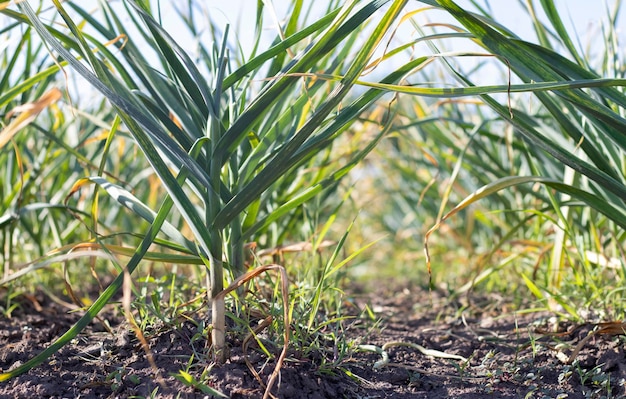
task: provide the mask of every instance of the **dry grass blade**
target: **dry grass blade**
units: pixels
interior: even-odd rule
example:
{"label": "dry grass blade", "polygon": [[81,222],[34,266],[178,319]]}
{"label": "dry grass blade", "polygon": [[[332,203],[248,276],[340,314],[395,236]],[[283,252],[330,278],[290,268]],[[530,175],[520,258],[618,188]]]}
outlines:
{"label": "dry grass blade", "polygon": [[21,105],[16,107],[7,114],[8,119],[15,114],[18,114],[14,120],[0,132],[0,149],[4,147],[19,131],[31,123],[42,111],[58,101],[62,96],[61,92],[58,88],[54,88],[44,93],[40,98],[33,102]]}
{"label": "dry grass blade", "polygon": [[598,323],[597,325],[599,328],[596,333],[606,335],[626,335],[626,322],[612,321],[614,322],[608,322]]}
{"label": "dry grass blade", "polygon": [[[243,285],[252,279],[267,271],[274,270],[278,270],[281,277],[281,293],[283,302],[284,322],[284,337],[283,348],[280,355],[277,360],[276,365],[272,374],[268,380],[263,398],[265,399],[271,396],[271,390],[278,377],[284,361],[286,357],[289,344],[290,335],[289,298],[289,292],[287,272],[283,266],[275,264],[271,264],[258,267],[240,276],[228,287],[218,294],[214,300],[219,300],[223,301],[225,296]],[[214,324],[213,328],[217,328]]]}
{"label": "dry grass blade", "polygon": [[[312,243],[308,242],[300,242],[291,244],[281,245],[274,248],[270,248],[259,251],[255,254],[258,258],[264,257],[277,256],[281,257],[285,253],[290,253],[307,252],[311,251],[314,247]],[[317,245],[317,250],[330,247],[337,244],[335,241],[325,240]]]}
{"label": "dry grass blade", "polygon": [[[589,341],[599,335],[607,335],[611,336],[618,335],[626,335],[626,322],[613,321],[611,322],[605,322],[590,324],[594,327],[588,334],[577,343],[569,356],[568,356],[560,352],[556,355],[564,364],[572,364],[578,356],[580,352]],[[583,327],[591,325],[586,323],[584,324],[577,325],[563,332],[551,332],[544,329],[536,329],[536,332],[543,335],[554,337],[564,337],[569,336]]]}
{"label": "dry grass blade", "polygon": [[266,328],[271,324],[273,320],[273,316],[268,316],[245,337],[242,344],[242,350],[245,362],[248,368],[254,377],[265,390],[268,386],[264,383],[259,374],[251,363],[247,355],[247,351],[250,343],[255,336],[260,332]]}

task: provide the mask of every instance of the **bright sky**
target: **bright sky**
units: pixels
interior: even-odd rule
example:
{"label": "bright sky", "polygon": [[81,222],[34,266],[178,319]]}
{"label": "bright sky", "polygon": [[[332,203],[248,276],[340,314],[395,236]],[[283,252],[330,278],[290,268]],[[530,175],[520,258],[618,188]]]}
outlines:
{"label": "bright sky", "polygon": [[[602,52],[602,47],[598,45],[603,36],[602,22],[606,20],[616,0],[591,1],[587,0],[555,0],[556,7],[561,13],[561,18],[572,34],[572,38],[578,38],[580,42],[575,44],[579,50],[583,49],[583,54],[595,50]],[[229,0],[200,2],[204,11],[216,22],[231,25],[231,31],[239,27],[239,40],[247,54],[251,48],[252,37],[255,23],[255,2],[251,0]],[[536,36],[529,18],[524,8],[527,0],[475,0],[482,7],[491,10],[497,21],[527,41],[536,42]],[[276,19],[284,18],[291,0],[264,0],[267,4],[272,3],[276,10],[276,17],[272,17],[270,11],[271,7],[266,7],[264,23],[268,44],[276,35]],[[446,22],[458,25],[453,19],[442,12],[418,13],[414,18],[420,25],[429,22]],[[443,51],[483,51],[477,47],[471,48],[471,43],[467,40],[445,40],[440,43]],[[495,73],[493,67],[482,68],[478,76],[481,81],[476,84],[502,84],[503,72]],[[463,57],[454,60],[457,65],[463,65],[464,70],[475,67],[478,62],[484,61],[483,57]],[[408,22],[398,33],[404,43],[417,37],[414,30]],[[406,8],[406,12],[425,7],[419,1],[410,1]],[[456,0],[457,4],[470,10],[475,10],[470,0]],[[543,17],[541,4],[538,0],[532,1],[538,14]],[[415,50],[415,54],[431,54],[430,50],[425,46]],[[319,12],[324,12],[326,2],[317,0]],[[174,11],[165,9],[164,15],[175,15]],[[619,35],[622,43],[626,41],[623,30]],[[177,3],[165,0],[161,3],[165,6]],[[169,22],[166,16],[164,23],[167,27]],[[313,3],[304,2],[306,8]],[[202,18],[198,12],[198,21]],[[185,45],[185,38],[181,44]],[[592,47],[589,43],[596,43]]]}
{"label": "bright sky", "polygon": [[[603,38],[602,25],[617,0],[602,0],[598,1],[580,0],[555,0],[557,8],[562,12],[561,17],[575,37],[579,38],[581,42],[575,44],[580,48],[602,51],[599,41]],[[247,53],[250,51],[254,27],[256,0],[209,0],[190,2],[201,6],[193,13],[197,21],[206,20],[205,12],[220,25],[230,24],[232,29],[239,27],[240,33],[239,39]],[[476,2],[485,8],[491,7],[495,19],[522,38],[529,41],[536,41],[531,22],[522,7],[528,0],[476,0]],[[181,6],[188,3],[176,0],[161,0],[163,21],[166,28],[186,50],[194,51],[194,46],[185,28],[181,28],[176,12],[172,9],[173,4]],[[276,36],[276,19],[283,19],[287,9],[292,0],[274,0],[270,2],[276,7],[276,18],[271,17],[270,7],[266,7],[266,15],[264,21],[267,43]],[[427,15],[431,21],[456,23],[442,12],[419,13],[414,18],[420,25],[428,22]],[[468,50],[469,40],[443,40],[444,50],[464,51]],[[481,71],[481,81],[476,84],[502,84],[502,74],[485,73]],[[414,30],[408,22],[399,33],[403,42],[413,40],[416,36]],[[304,1],[306,7],[314,5],[313,10],[324,11],[326,1]],[[406,12],[425,6],[418,1],[409,1]],[[87,9],[95,9],[96,0],[85,0],[80,4]],[[456,0],[458,4],[469,9],[473,9],[470,0]],[[431,54],[430,50],[425,47],[416,49],[416,55]],[[626,42],[625,31],[618,32],[621,43]],[[541,13],[541,6],[539,0],[533,0],[536,9]],[[618,26],[626,26],[623,12]],[[479,62],[479,58],[474,57],[473,63]],[[121,6],[120,2],[111,3]],[[588,46],[591,41],[595,46]],[[464,60],[455,62],[472,62]],[[0,19],[0,29],[3,23]],[[263,0],[269,4],[270,0]]]}
{"label": "bright sky", "polygon": [[[554,0],[558,10],[562,11],[562,18],[568,27],[581,41],[583,47],[587,46],[592,38],[596,40],[602,37],[601,32],[602,24],[617,0]],[[209,13],[213,19],[219,22],[230,23],[232,27],[240,27],[242,34],[246,35],[246,27],[250,27],[247,33],[251,32],[254,26],[255,11],[256,1],[252,0],[209,0],[204,2],[200,1],[191,3],[201,4],[205,11]],[[486,8],[491,7],[498,21],[524,39],[534,41],[535,36],[530,22],[520,3],[526,3],[527,0],[476,0],[477,3]],[[175,28],[178,24],[174,22],[177,13],[172,9],[173,4],[180,5],[188,3],[175,0],[161,0],[165,24]],[[273,4],[276,9],[277,18],[283,18],[288,7],[292,0],[262,0],[268,4]],[[268,32],[268,37],[274,37],[276,24],[271,16],[267,11],[269,7],[266,7],[265,26]],[[87,9],[95,8],[96,0],[85,0],[80,3]],[[409,1],[406,11],[424,6],[418,1]],[[458,4],[469,9],[473,9],[470,0],[455,0]],[[324,4],[326,1],[310,0],[303,3],[308,4]],[[622,30],[619,35],[622,42],[626,41],[626,33]],[[415,18],[420,22],[425,22],[425,17],[420,14]],[[533,0],[536,9],[542,11],[538,0]],[[626,26],[625,18],[621,15],[622,26]],[[325,6],[316,6],[322,12]],[[0,29],[3,24],[6,20],[0,20]],[[203,15],[197,15],[198,20],[202,20]],[[440,15],[436,21],[441,22]],[[176,37],[178,32],[172,32]],[[180,41],[184,44],[185,38]]]}
{"label": "bright sky", "polygon": [[[572,33],[573,38],[579,38],[580,43],[575,43],[578,48],[587,52],[599,47],[597,41],[603,38],[602,22],[606,20],[613,7],[616,0],[602,0],[598,1],[580,0],[555,0],[556,8],[562,12],[561,17],[565,24]],[[231,24],[231,28],[240,27],[240,37],[245,50],[247,36],[251,38],[254,25],[255,12],[254,1],[250,0],[229,0],[227,1],[207,1],[204,5],[206,12],[210,14],[215,21]],[[536,42],[536,36],[533,30],[529,17],[524,9],[526,0],[475,0],[484,8],[491,9],[496,20],[525,40]],[[414,18],[420,23],[427,22],[426,15],[430,16],[431,21],[445,22],[445,18],[449,18],[447,22],[455,23],[453,19],[441,13],[430,12],[417,14]],[[276,9],[277,18],[283,18],[291,0],[264,0],[266,4],[271,3]],[[275,37],[276,31],[276,23],[266,7],[266,16],[264,22],[268,41]],[[465,50],[468,45],[468,40],[462,41],[451,41],[447,50]],[[415,38],[413,30],[407,22],[403,32],[409,37],[400,39],[408,41]],[[410,1],[406,9],[408,11],[425,6],[418,1]],[[474,9],[470,0],[455,0],[458,4],[470,10]],[[533,0],[535,8],[539,14],[543,15],[539,0]],[[625,32],[618,32],[622,43],[626,41]],[[317,8],[322,12],[326,8],[321,6]],[[165,0],[163,4],[173,4]],[[595,46],[589,46],[595,41]],[[624,21],[623,15],[619,20]],[[312,4],[305,1],[305,5]],[[168,12],[165,15],[174,15]],[[449,43],[443,42],[446,47]],[[251,27],[246,32],[246,27]]]}
{"label": "bright sky", "polygon": [[[606,17],[613,6],[614,0],[591,1],[587,0],[555,0],[556,8],[563,11],[561,17],[569,28],[576,31],[581,38],[597,35],[601,27],[601,23]],[[497,20],[523,38],[529,40],[535,37],[525,11],[521,7],[519,1],[509,0],[478,0],[477,3],[486,8],[490,6]],[[208,2],[209,8],[214,11],[221,10],[234,26],[237,22],[239,15],[244,26],[254,26],[254,13],[250,6],[252,0],[230,0],[223,2]],[[272,2],[277,10],[278,17],[282,17],[291,0],[273,0]],[[456,0],[457,4],[473,10],[470,0]],[[417,8],[423,6],[417,1],[411,1],[406,9]],[[538,1],[534,1],[535,7],[539,12],[542,8]],[[270,21],[266,19],[268,26]]]}

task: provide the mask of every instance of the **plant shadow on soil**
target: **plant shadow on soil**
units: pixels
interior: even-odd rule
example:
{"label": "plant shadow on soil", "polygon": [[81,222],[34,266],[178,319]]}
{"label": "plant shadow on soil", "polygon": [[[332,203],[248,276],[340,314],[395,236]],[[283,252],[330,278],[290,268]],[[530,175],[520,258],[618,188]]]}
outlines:
{"label": "plant shadow on soil", "polygon": [[[570,366],[562,358],[569,356],[580,341],[592,331],[592,325],[559,324],[560,335],[540,333],[548,328],[555,328],[548,313],[517,314],[509,311],[494,298],[483,298],[464,308],[436,292],[430,293],[414,287],[404,287],[392,298],[377,295],[353,293],[351,301],[355,309],[370,306],[379,320],[375,323],[370,319],[350,319],[343,332],[353,350],[337,362],[337,349],[333,342],[328,342],[328,347],[307,356],[292,351],[281,370],[280,377],[272,392],[277,398],[545,398],[582,398],[623,397],[626,377],[626,362],[623,336],[597,335],[587,341]],[[104,329],[102,322],[94,321],[79,337],[41,365],[25,374],[0,384],[0,398],[81,398],[120,397],[198,398],[212,397],[200,389],[175,379],[172,375],[186,370],[197,379],[208,364],[202,362],[205,341],[196,321],[182,321],[175,327],[145,333],[161,382],[140,343],[119,312],[110,309],[102,315],[114,327],[113,334]],[[0,319],[0,369],[6,371],[32,358],[70,327],[80,316],[41,296],[23,302],[10,318]],[[230,358],[225,364],[211,368],[207,385],[232,398],[260,398],[264,389],[245,364],[246,356],[265,382],[273,370],[275,359],[269,359],[251,345],[245,356],[241,348],[241,340],[231,338]],[[427,356],[412,347],[389,346],[389,364],[375,370],[372,365],[381,360],[380,354],[357,349],[358,345],[373,345],[380,347],[391,342],[417,344],[424,348],[467,358],[468,362]],[[279,347],[269,343],[268,349],[278,355]],[[335,366],[321,368],[324,359]]]}

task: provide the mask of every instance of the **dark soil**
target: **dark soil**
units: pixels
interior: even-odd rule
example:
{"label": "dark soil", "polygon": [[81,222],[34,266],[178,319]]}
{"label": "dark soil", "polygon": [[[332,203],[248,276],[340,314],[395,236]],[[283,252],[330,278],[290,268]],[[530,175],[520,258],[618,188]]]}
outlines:
{"label": "dark soil", "polygon": [[[558,325],[559,335],[545,333],[549,329],[555,330],[555,321],[547,314],[516,314],[494,299],[465,306],[419,290],[406,288],[392,298],[354,296],[350,302],[356,308],[370,307],[380,322],[363,317],[345,322],[344,335],[334,342],[323,342],[321,350],[306,354],[300,350],[292,349],[271,393],[278,398],[579,398],[624,397],[626,376],[625,340],[619,335],[595,334],[583,344],[572,365],[564,363],[580,342],[594,329],[593,325]],[[274,368],[274,359],[269,359],[252,344],[245,357],[239,339],[231,338],[230,360],[220,366],[214,366],[203,360],[205,341],[199,321],[183,321],[160,330],[145,332],[157,370],[152,367],[143,348],[119,311],[110,309],[102,315],[113,327],[113,335],[97,320],[73,342],[62,349],[45,363],[25,374],[0,384],[0,398],[123,398],[134,397],[195,398],[212,397],[201,390],[210,387],[232,398],[261,398],[265,391],[244,362],[247,356],[264,382]],[[80,316],[42,297],[37,301],[27,301],[9,318],[0,319],[0,368],[6,372],[36,355],[73,324]],[[380,347],[394,341],[419,345],[427,350],[436,350],[435,357],[428,357],[413,346],[388,346],[389,363],[374,370],[374,364],[382,359],[381,355],[367,350],[369,345]],[[197,381],[204,381],[207,385],[181,382],[171,375],[186,371]],[[468,358],[468,362],[438,357],[442,353]],[[267,349],[278,355],[280,346],[265,342]]]}

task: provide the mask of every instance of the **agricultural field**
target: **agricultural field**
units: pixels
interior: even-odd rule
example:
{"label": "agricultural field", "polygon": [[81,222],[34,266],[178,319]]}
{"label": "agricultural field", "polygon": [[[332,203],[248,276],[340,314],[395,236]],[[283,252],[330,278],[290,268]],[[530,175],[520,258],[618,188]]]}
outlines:
{"label": "agricultural field", "polygon": [[508,26],[488,1],[459,0],[263,1],[246,3],[246,20],[227,14],[212,2],[129,0],[92,2],[30,1],[0,1],[0,398],[114,398],[617,398],[626,396],[626,252],[626,84],[619,1],[609,2],[595,27],[572,26],[567,7],[579,2],[514,1],[522,28]]}

